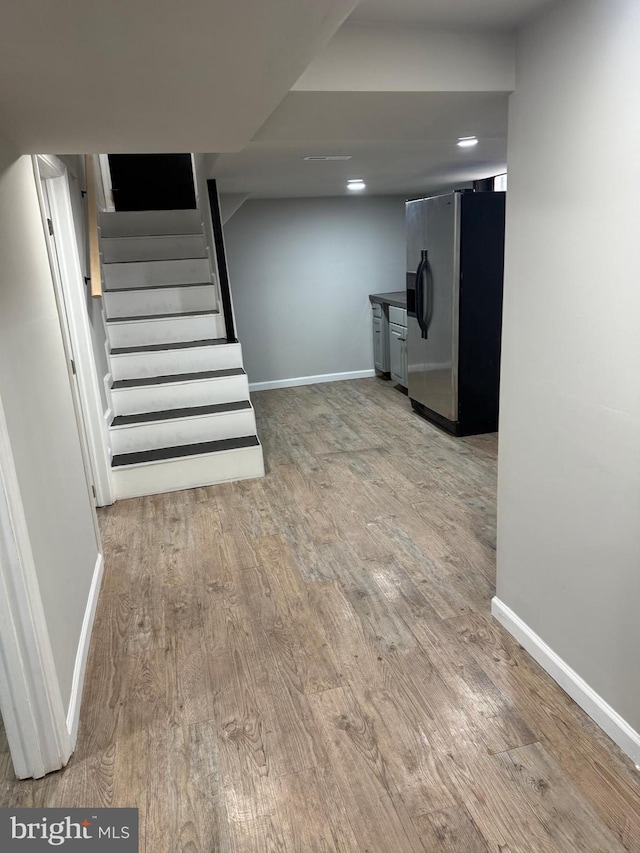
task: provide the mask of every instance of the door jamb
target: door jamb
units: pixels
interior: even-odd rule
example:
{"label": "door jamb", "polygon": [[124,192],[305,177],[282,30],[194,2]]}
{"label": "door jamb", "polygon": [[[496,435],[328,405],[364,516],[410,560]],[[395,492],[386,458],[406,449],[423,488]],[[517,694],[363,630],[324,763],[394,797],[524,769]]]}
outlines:
{"label": "door jamb", "polygon": [[115,212],[116,209],[113,197],[111,176],[109,160],[109,154],[98,154],[100,176],[102,185],[102,189],[104,197],[104,210],[107,212]]}
{"label": "door jamb", "polygon": [[[80,263],[70,198],[69,176],[66,165],[54,155],[34,155],[33,160],[36,183],[54,284],[57,290],[56,297],[62,323],[67,322],[73,358],[77,373],[79,398],[85,427],[86,441],[96,501],[99,506],[112,504],[115,499],[111,478],[111,457],[108,432],[104,416],[103,407],[86,303],[86,288]],[[48,180],[48,194],[52,217],[56,225],[56,246],[60,271],[59,276],[53,258],[42,194],[41,180]]]}

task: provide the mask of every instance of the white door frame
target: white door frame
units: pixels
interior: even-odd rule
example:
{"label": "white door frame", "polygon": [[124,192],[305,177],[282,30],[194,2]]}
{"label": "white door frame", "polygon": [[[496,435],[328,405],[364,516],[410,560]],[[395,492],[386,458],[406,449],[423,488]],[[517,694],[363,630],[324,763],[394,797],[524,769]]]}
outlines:
{"label": "white door frame", "polygon": [[115,204],[113,199],[111,175],[108,154],[98,154],[98,158],[101,186],[101,191],[100,195],[102,199],[101,209],[108,212],[116,212]]}
{"label": "white door frame", "polygon": [[15,772],[18,778],[40,777],[65,766],[72,752],[73,736],[68,726],[58,682],[30,541],[3,409],[0,400],[0,709]]}
{"label": "white door frame", "polygon": [[[33,161],[37,187],[58,306],[64,337],[68,342],[76,371],[79,401],[92,483],[95,489],[95,502],[100,506],[111,504],[115,499],[111,478],[111,457],[108,431],[104,416],[97,369],[86,302],[87,296],[83,272],[81,268],[70,197],[69,175],[65,164],[54,155],[34,155]],[[47,181],[47,196],[55,231],[55,251],[51,243],[41,181]],[[56,264],[54,250],[57,256]]]}
{"label": "white door frame", "polygon": [[[21,779],[41,777],[66,765],[73,751],[77,734],[79,700],[86,657],[77,658],[73,689],[77,697],[66,714],[60,690],[22,499],[3,407],[0,398],[0,711],[16,776]],[[73,358],[76,366],[74,404],[81,409],[78,426],[89,483],[93,474],[96,491],[106,503],[111,501],[110,462],[87,311],[85,287],[76,242],[67,169],[61,161],[52,156],[37,156],[33,158],[35,184],[40,204],[63,340],[68,358]],[[55,246],[49,236],[46,203],[55,226]],[[82,632],[88,636],[93,611],[87,610]],[[94,591],[99,587],[101,569],[94,574]],[[91,600],[98,600],[92,590]],[[82,649],[88,649],[88,638]]]}

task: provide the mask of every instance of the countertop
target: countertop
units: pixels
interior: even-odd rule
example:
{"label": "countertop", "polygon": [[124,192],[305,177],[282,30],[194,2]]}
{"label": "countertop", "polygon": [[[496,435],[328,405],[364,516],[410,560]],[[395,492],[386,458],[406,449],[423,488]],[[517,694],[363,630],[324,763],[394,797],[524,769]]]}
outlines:
{"label": "countertop", "polygon": [[396,292],[392,292],[373,294],[368,295],[371,303],[376,303],[385,304],[400,308],[406,308],[406,291],[400,291]]}

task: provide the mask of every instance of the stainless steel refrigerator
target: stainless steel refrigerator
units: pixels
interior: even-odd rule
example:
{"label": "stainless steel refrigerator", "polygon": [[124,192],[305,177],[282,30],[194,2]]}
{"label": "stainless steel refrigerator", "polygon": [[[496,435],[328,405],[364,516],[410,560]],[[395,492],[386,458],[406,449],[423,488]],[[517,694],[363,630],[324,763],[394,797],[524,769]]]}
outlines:
{"label": "stainless steel refrigerator", "polygon": [[455,435],[465,435],[496,431],[498,419],[498,408],[504,243],[505,193],[458,191],[446,195],[406,202],[407,254],[408,394],[415,411]]}

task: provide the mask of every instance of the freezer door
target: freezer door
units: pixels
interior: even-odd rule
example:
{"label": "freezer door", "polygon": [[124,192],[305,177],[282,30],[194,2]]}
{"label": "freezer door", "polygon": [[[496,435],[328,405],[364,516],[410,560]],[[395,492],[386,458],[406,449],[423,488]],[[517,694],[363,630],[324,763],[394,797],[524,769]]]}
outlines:
{"label": "freezer door", "polygon": [[424,243],[425,234],[424,229],[424,220],[425,200],[407,202],[405,206],[406,240],[407,238],[407,265],[406,269],[408,274],[415,273],[418,267],[421,256],[421,250],[425,248]]}
{"label": "freezer door", "polygon": [[414,397],[426,407],[452,421],[458,420],[458,335],[460,224],[461,202],[460,194],[454,193],[426,200],[424,212],[427,261],[424,274],[415,287],[423,290],[418,293],[417,304],[423,303],[426,320],[426,337],[421,338],[424,359],[422,376],[413,382],[420,390],[420,397]]}

